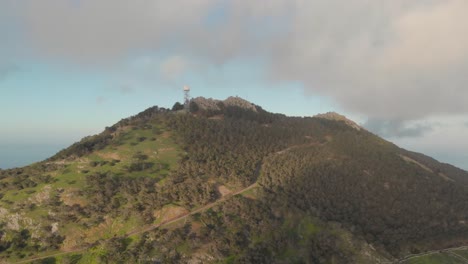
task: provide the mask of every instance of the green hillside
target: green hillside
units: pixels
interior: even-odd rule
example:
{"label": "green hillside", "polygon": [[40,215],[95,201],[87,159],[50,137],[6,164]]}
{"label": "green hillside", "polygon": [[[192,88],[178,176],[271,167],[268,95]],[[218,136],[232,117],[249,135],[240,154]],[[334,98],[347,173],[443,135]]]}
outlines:
{"label": "green hillside", "polygon": [[44,161],[22,168],[0,171],[0,258],[7,262],[60,263],[203,263],[388,263],[410,254],[468,244],[468,173],[425,156],[404,150],[374,135],[336,114],[327,114],[311,118],[301,118],[269,113],[259,107],[231,98],[223,102],[199,98],[191,102],[191,113],[153,107],[107,128],[100,134],[86,138]]}

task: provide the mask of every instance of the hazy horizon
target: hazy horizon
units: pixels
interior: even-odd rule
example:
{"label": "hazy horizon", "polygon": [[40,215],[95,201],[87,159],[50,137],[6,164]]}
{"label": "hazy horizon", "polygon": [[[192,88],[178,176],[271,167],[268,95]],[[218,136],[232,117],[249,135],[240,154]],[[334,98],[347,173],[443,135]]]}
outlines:
{"label": "hazy horizon", "polygon": [[[114,125],[109,123],[110,124],[103,124],[102,128],[96,128],[92,130],[89,130],[89,133],[81,135],[75,135],[72,137],[67,139],[63,138],[58,142],[34,143],[6,143],[0,144],[0,169],[9,169],[17,167],[21,167],[29,165],[33,163],[42,161],[52,156],[61,150],[68,147],[74,143],[79,141],[81,138],[97,134],[102,131],[107,126]],[[408,150],[422,153],[430,156],[442,162],[447,163],[468,171],[468,153],[459,152],[457,153],[430,152],[430,149],[426,150],[420,146],[419,150],[408,148]],[[405,147],[405,145],[411,145],[411,138],[406,142],[402,141],[400,147]],[[161,106],[169,109],[169,105]],[[389,140],[393,142],[390,138]]]}
{"label": "hazy horizon", "polygon": [[41,161],[53,155],[62,149],[67,146],[64,144],[38,144],[34,145],[24,144],[25,145],[17,144],[0,144],[0,169],[9,169],[17,167],[22,167],[37,162]]}

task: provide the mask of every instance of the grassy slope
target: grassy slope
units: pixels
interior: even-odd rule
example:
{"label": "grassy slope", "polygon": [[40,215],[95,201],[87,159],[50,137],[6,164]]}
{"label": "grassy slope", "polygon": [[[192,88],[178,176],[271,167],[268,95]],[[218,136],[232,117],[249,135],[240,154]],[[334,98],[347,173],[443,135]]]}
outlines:
{"label": "grassy slope", "polygon": [[468,249],[464,249],[466,250],[454,250],[453,252],[459,255],[468,260]]}
{"label": "grassy slope", "polygon": [[[449,252],[442,252],[420,257],[413,258],[402,263],[407,264],[459,264],[467,263],[468,261],[468,250],[464,249],[465,250],[462,249],[458,250],[449,250]],[[459,256],[458,257],[453,255],[455,254]],[[463,257],[465,260],[464,262],[462,259]]]}
{"label": "grassy slope", "polygon": [[440,254],[436,254],[415,258],[414,258],[404,262],[406,264],[461,264],[466,263],[461,260],[455,257],[450,255],[447,253],[438,253]]}
{"label": "grassy slope", "polygon": [[[81,193],[86,182],[86,175],[108,172],[118,175],[123,175],[132,177],[149,176],[163,181],[170,171],[176,168],[181,154],[181,149],[173,140],[170,133],[158,124],[149,124],[146,129],[128,127],[118,130],[113,144],[109,145],[102,149],[72,160],[56,160],[47,162],[59,165],[60,169],[46,172],[54,178],[50,184],[40,184],[36,186],[19,190],[9,190],[3,193],[3,197],[0,201],[0,208],[8,209],[8,213],[0,218],[4,222],[8,222],[11,215],[18,214],[23,218],[27,218],[28,222],[20,221],[19,228],[27,228],[45,226],[52,224],[47,218],[49,211],[47,204],[51,197],[58,195],[65,204],[87,204],[86,197]],[[70,222],[64,225],[59,224],[60,234],[66,237],[63,247],[67,249],[79,246],[84,242],[91,243],[100,239],[121,235],[138,227],[142,223],[138,216],[133,216],[126,220],[119,218],[107,219],[98,226],[87,229],[80,225]],[[146,162],[154,162],[157,166],[142,171],[128,172],[127,168],[135,159],[135,154],[143,154],[147,156]],[[8,256],[12,261],[19,258],[11,252],[3,252],[0,256]],[[27,171],[34,171],[41,163],[30,165]],[[33,208],[24,208],[23,204],[36,204]],[[1,181],[11,181],[10,177]],[[88,263],[84,258],[82,263]]]}

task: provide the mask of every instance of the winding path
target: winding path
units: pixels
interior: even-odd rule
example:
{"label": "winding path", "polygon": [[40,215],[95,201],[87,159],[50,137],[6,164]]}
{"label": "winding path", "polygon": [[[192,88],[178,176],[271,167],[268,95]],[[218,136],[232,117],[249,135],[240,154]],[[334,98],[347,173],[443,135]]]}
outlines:
{"label": "winding path", "polygon": [[[255,183],[242,189],[226,195],[219,199],[215,201],[197,209],[185,214],[169,219],[158,224],[152,225],[139,230],[135,230],[127,233],[125,236],[126,237],[139,234],[153,230],[162,227],[169,225],[184,219],[195,214],[203,212],[231,198],[236,195],[246,192],[258,186],[259,184]],[[58,253],[41,256],[19,261],[14,263],[28,263],[34,261],[63,255],[73,253],[78,253],[86,250],[92,247],[94,245],[89,245],[91,246],[87,246],[66,251],[63,251]]]}
{"label": "winding path", "polygon": [[[258,186],[259,186],[258,182],[240,190],[230,193],[215,201],[192,211],[164,221],[160,223],[148,226],[141,229],[130,231],[123,236],[127,237],[140,234],[181,221],[195,214],[203,212],[231,198],[236,195],[246,192]],[[417,254],[411,254],[397,260],[380,262],[383,264],[397,264],[404,263],[411,259],[445,252],[461,260],[463,260],[468,264],[468,260],[452,251],[457,250],[468,250],[468,246],[463,246],[459,247],[449,248],[424,252]],[[85,251],[95,245],[82,246],[84,247],[69,250],[47,255],[32,258],[15,262],[18,263],[28,263],[34,261],[73,253],[77,253]],[[291,146],[269,155],[280,155],[293,149],[307,146],[322,145],[324,144],[322,143],[313,142],[304,144]]]}
{"label": "winding path", "polygon": [[451,251],[458,250],[467,250],[468,248],[468,246],[462,246],[460,247],[449,248],[443,249],[430,251],[417,254],[412,254],[404,257],[392,263],[404,263],[409,260],[415,258],[431,255],[441,253],[447,253],[453,256],[457,256],[459,258],[457,259],[463,260],[462,259],[468,264],[468,260],[467,260],[461,256]]}

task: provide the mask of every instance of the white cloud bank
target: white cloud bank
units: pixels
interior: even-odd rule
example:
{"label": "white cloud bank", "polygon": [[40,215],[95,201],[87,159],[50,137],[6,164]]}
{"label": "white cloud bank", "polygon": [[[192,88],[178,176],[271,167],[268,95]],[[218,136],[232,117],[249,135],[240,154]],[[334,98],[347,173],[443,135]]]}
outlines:
{"label": "white cloud bank", "polygon": [[261,1],[239,0],[226,1],[216,0],[175,0],[171,1],[155,0],[81,0],[75,1],[53,0],[27,0],[14,4],[7,0],[4,8],[10,8],[23,23],[25,35],[38,55],[47,58],[61,59],[79,63],[106,63],[136,55],[162,51],[178,54],[160,66],[161,73],[169,78],[175,78],[191,65],[183,56],[214,63],[249,56],[268,61],[268,70],[272,80],[291,80],[303,82],[307,92],[331,97],[346,110],[368,116],[373,120],[386,120],[393,123],[422,119],[437,114],[468,114],[468,20],[468,0],[355,0],[351,1],[331,0],[277,0]]}

